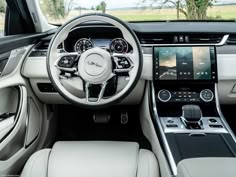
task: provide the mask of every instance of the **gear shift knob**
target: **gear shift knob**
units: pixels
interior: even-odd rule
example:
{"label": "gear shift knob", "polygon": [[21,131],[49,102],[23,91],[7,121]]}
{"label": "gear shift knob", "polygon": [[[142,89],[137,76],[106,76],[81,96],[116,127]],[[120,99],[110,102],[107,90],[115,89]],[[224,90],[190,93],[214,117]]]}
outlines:
{"label": "gear shift knob", "polygon": [[202,117],[202,113],[200,107],[197,105],[184,105],[182,108],[182,119],[188,123],[198,123],[200,121]]}

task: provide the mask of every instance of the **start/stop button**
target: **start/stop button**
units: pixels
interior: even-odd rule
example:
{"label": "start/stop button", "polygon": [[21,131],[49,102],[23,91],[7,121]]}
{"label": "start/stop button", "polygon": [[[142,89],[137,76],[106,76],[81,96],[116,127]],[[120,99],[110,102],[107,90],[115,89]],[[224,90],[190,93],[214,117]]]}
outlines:
{"label": "start/stop button", "polygon": [[160,90],[158,93],[158,99],[163,102],[168,102],[171,98],[171,94],[168,90],[162,89],[164,90]]}

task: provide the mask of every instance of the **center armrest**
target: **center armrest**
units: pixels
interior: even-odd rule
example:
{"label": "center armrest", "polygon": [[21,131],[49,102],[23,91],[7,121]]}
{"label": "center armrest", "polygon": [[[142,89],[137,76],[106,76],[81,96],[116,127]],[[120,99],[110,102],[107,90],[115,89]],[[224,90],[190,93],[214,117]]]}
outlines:
{"label": "center armrest", "polygon": [[177,167],[177,177],[235,177],[236,175],[236,158],[191,158],[193,159],[188,159],[180,161]]}

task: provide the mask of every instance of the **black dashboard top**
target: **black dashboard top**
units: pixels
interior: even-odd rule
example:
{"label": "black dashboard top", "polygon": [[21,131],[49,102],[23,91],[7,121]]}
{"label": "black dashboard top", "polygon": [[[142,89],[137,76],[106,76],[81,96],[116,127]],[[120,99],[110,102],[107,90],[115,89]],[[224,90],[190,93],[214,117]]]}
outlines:
{"label": "black dashboard top", "polygon": [[[134,31],[138,37],[145,53],[151,54],[152,52],[151,48],[142,44],[149,44],[147,43],[143,43],[142,39],[149,40],[154,38],[157,40],[156,44],[169,44],[173,43],[173,37],[180,35],[187,35],[190,39],[189,44],[196,42],[197,37],[197,43],[201,45],[202,39],[204,40],[208,38],[214,40],[207,43],[219,43],[225,35],[229,35],[228,41],[222,46],[217,46],[217,53],[222,54],[235,54],[236,48],[236,22],[192,22],[188,21],[180,22],[170,21],[172,22],[126,22]],[[72,31],[69,36],[70,40],[65,41],[65,47],[67,48],[73,49],[76,42],[78,40],[81,38],[102,39],[107,39],[107,46],[114,38],[122,38],[121,32],[117,29],[108,24],[99,22],[94,22],[92,23],[87,23],[80,25],[81,29]],[[40,41],[45,41],[45,40],[49,42],[52,36],[58,29],[54,29],[46,32],[49,36]],[[149,46],[151,46],[153,41],[151,42]],[[191,37],[193,41],[195,42],[191,41]],[[97,40],[95,43],[99,41]],[[112,28],[105,28],[110,27]]]}
{"label": "black dashboard top", "polygon": [[169,33],[202,33],[200,32],[207,33],[236,33],[236,22],[191,22],[188,21],[184,22],[145,22],[133,23],[129,23],[130,27],[136,32],[141,33],[164,33],[162,32]]}
{"label": "black dashboard top", "polygon": [[[216,21],[212,22],[206,21],[153,21],[151,22],[126,22],[135,32],[140,33],[219,33],[236,34],[236,22],[232,21],[233,22],[223,21]],[[112,26],[109,24],[98,22],[93,22],[91,23],[86,23],[80,25],[82,26]],[[52,29],[47,32],[47,33],[52,34],[58,30],[56,29]]]}

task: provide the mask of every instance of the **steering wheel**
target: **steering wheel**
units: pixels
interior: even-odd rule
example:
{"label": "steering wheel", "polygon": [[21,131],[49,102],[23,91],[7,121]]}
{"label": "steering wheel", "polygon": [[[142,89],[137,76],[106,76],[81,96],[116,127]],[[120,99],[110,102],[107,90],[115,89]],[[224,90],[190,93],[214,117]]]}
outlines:
{"label": "steering wheel", "polygon": [[[50,43],[47,55],[47,69],[50,80],[54,87],[62,97],[64,97],[68,102],[82,106],[93,108],[109,106],[120,101],[128,95],[133,89],[137,83],[140,77],[142,69],[142,54],[139,42],[135,34],[126,23],[119,19],[110,15],[97,13],[95,14],[88,14],[77,17],[68,22],[62,26],[61,26],[52,39]],[[107,23],[119,29],[121,32],[124,38],[133,49],[127,53],[113,53],[101,48],[96,47],[89,49],[82,53],[76,52],[67,52],[58,50],[58,46],[66,39],[69,33],[73,28],[78,27],[82,24],[89,22],[95,22],[95,21]],[[118,81],[122,77],[123,81]],[[114,93],[110,93],[112,89]]]}

